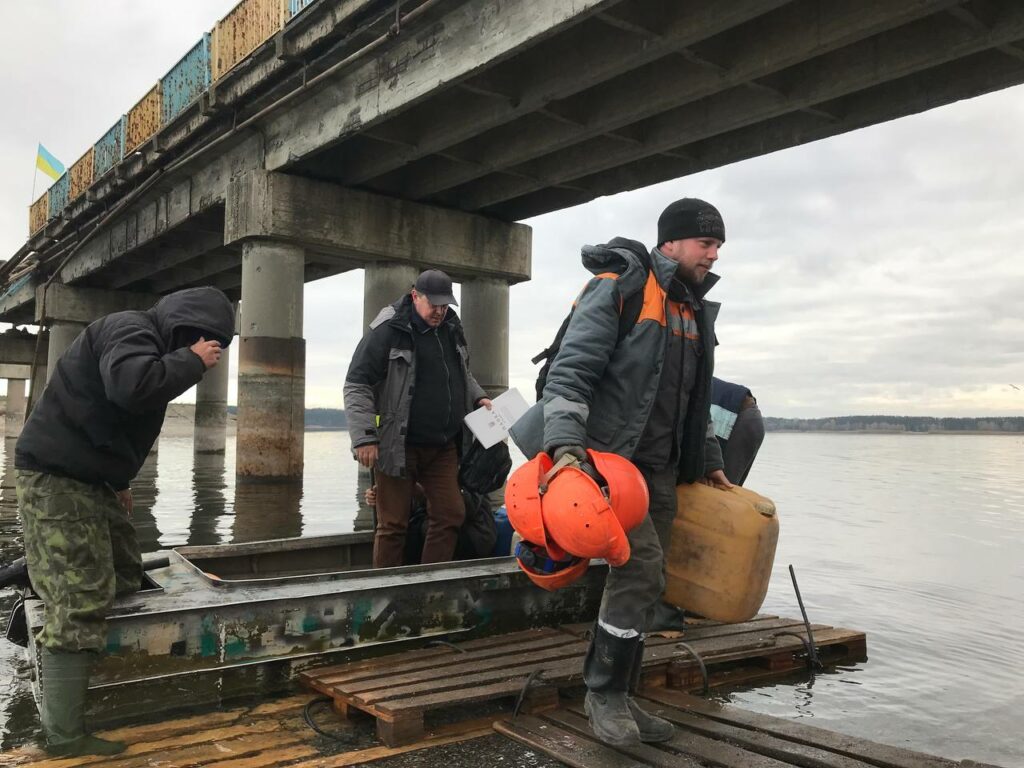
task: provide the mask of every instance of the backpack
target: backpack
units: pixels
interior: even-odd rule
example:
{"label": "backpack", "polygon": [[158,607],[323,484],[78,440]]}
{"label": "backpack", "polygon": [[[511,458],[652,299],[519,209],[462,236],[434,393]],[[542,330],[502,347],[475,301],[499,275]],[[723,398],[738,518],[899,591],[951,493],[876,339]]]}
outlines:
{"label": "backpack", "polygon": [[[550,345],[530,360],[535,364],[545,361],[538,374],[535,384],[536,395],[538,403],[542,398],[544,388],[552,364],[559,350],[575,309],[575,303],[563,321]],[[639,318],[643,303],[643,288],[621,299],[619,322],[618,326],[617,343],[621,343]]]}
{"label": "backpack", "polygon": [[504,485],[511,470],[512,462],[507,443],[502,440],[485,450],[479,441],[474,438],[469,449],[461,457],[458,475],[458,485],[463,489],[479,495],[486,495],[495,491]]}

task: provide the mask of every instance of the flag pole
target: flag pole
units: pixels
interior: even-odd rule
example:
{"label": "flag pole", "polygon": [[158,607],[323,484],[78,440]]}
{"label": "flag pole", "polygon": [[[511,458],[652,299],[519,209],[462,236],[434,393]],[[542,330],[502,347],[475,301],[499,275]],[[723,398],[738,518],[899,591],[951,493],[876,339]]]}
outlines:
{"label": "flag pole", "polygon": [[35,190],[38,173],[38,148],[37,151],[37,155],[33,165],[34,169],[32,188],[30,203],[30,207],[35,201]]}

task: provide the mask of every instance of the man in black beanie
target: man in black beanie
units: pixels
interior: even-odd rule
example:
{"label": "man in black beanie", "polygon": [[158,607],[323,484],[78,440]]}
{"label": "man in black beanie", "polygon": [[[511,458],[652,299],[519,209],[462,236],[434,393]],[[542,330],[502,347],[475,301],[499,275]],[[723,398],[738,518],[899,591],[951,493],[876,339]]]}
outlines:
{"label": "man in black beanie", "polygon": [[641,710],[631,696],[639,679],[645,631],[667,622],[657,614],[668,609],[660,600],[665,584],[663,554],[667,549],[676,508],[676,484],[699,481],[728,488],[722,457],[709,416],[715,341],[714,322],[720,306],[704,298],[718,278],[710,272],[726,236],[720,211],[705,201],[687,197],[669,205],[659,217],[657,247],[649,251],[637,241],[617,237],[605,245],[583,247],[582,263],[595,275],[581,292],[547,376],[541,400],[512,430],[514,439],[528,457],[542,448],[557,461],[569,453],[588,470],[586,449],[617,453],[633,462],[646,480],[650,499],[646,518],[627,534],[632,555],[622,567],[610,567],[593,639],[585,660],[584,679],[588,689],[585,706],[594,734],[613,746],[671,740],[674,726]]}

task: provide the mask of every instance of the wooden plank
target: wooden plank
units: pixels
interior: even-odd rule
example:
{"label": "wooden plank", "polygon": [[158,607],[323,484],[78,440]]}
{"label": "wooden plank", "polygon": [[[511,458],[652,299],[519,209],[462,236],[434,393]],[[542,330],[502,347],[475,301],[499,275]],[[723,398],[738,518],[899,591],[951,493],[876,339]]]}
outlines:
{"label": "wooden plank", "polygon": [[[725,629],[732,627],[741,626],[741,624],[728,624],[704,618],[686,616],[686,623],[687,631],[698,628],[705,629],[712,629],[716,628]],[[586,623],[564,624],[558,627],[562,630],[581,637],[593,630],[594,623]],[[748,624],[780,619],[780,617],[769,614],[759,614],[743,624]],[[782,621],[795,621],[783,618]]]}
{"label": "wooden plank", "polygon": [[[297,676],[303,682],[314,679],[322,679],[336,675],[345,680],[350,673],[354,676],[366,670],[377,670],[382,664],[396,669],[407,663],[415,663],[439,657],[444,658],[461,653],[449,647],[426,647],[380,657],[370,658],[352,662],[305,670]],[[545,638],[561,637],[567,634],[556,629],[548,628],[540,628],[455,643],[463,651],[468,652],[506,645],[512,643],[529,642]]]}
{"label": "wooden plank", "polygon": [[313,757],[319,754],[319,749],[309,744],[297,744],[290,746],[263,751],[256,755],[238,758],[231,758],[224,760],[204,763],[205,766],[216,766],[216,768],[273,768],[287,764],[300,759]]}
{"label": "wooden plank", "polygon": [[405,675],[411,679],[415,679],[414,673],[427,674],[432,673],[439,677],[458,673],[458,667],[468,663],[477,664],[494,659],[508,658],[511,650],[516,653],[537,652],[560,647],[568,643],[577,642],[571,635],[557,633],[528,640],[519,640],[464,653],[446,649],[440,654],[424,653],[420,656],[412,656],[403,661],[378,659],[376,664],[351,670],[340,667],[332,673],[309,678],[310,682],[328,689],[337,686],[349,691],[359,690],[359,682]]}
{"label": "wooden plank", "polygon": [[909,750],[837,733],[798,722],[749,712],[730,706],[709,702],[682,692],[670,690],[658,690],[643,694],[646,698],[691,713],[740,727],[785,739],[798,743],[831,751],[837,754],[864,760],[882,768],[940,768],[957,765],[954,761]]}
{"label": "wooden plank", "polygon": [[[413,710],[418,709],[427,710],[456,703],[462,705],[492,700],[506,696],[516,696],[521,691],[527,676],[525,674],[517,678],[503,680],[461,691],[457,702],[453,702],[451,692],[442,692],[429,694],[388,702],[386,713],[391,717],[405,710]],[[582,659],[579,666],[581,683]],[[549,684],[546,680],[539,688]],[[376,710],[372,706],[368,710]]]}
{"label": "wooden plank", "polygon": [[483,720],[473,721],[470,729],[465,729],[466,723],[454,724],[460,727],[448,727],[436,729],[425,739],[417,743],[392,747],[375,747],[329,756],[320,757],[310,760],[292,764],[287,768],[345,768],[415,751],[465,741],[490,735],[493,731],[490,717]]}
{"label": "wooden plank", "polygon": [[[536,750],[546,754],[573,768],[640,768],[651,763],[623,760],[623,755],[613,748],[589,738],[553,726],[548,722],[532,716],[521,716],[513,720],[498,721],[494,723],[494,730],[501,734]],[[678,761],[665,765],[686,766]]]}
{"label": "wooden plank", "polygon": [[[873,764],[819,748],[802,744],[683,712],[678,709],[640,698],[638,702],[646,711],[664,718],[685,730],[679,733],[681,738],[687,738],[686,733],[692,733],[739,747],[747,751],[783,761],[787,764],[809,768],[867,768]],[[575,706],[570,709],[581,717],[585,717],[581,706]]]}
{"label": "wooden plank", "polygon": [[462,663],[419,670],[411,673],[393,675],[383,674],[379,677],[335,686],[334,690],[366,700],[374,700],[376,692],[386,689],[385,698],[394,698],[409,693],[416,693],[426,687],[438,690],[442,687],[460,687],[463,682],[476,682],[496,676],[516,675],[524,665],[534,669],[548,661],[554,662],[565,658],[582,657],[586,653],[587,644],[578,641],[570,644],[563,644],[513,655],[504,654],[482,659],[474,655],[464,654]]}
{"label": "wooden plank", "polygon": [[514,666],[505,666],[476,673],[444,678],[391,688],[384,688],[351,695],[346,690],[335,688],[335,695],[345,696],[358,705],[367,704],[375,704],[386,710],[392,705],[388,702],[418,697],[421,693],[444,692],[447,700],[457,696],[461,703],[464,689],[472,690],[478,686],[512,678],[523,682],[531,672],[547,669],[556,666],[560,668],[566,663],[571,664],[573,669],[582,674],[583,649],[578,646],[567,653],[555,658],[543,658],[530,663],[519,663]]}
{"label": "wooden plank", "polygon": [[[71,758],[49,759],[33,763],[33,768],[75,768],[87,765],[101,765],[105,768],[151,768],[155,763],[166,765],[201,765],[214,760],[242,757],[296,743],[299,739],[274,731],[260,733],[252,733],[234,738],[209,738],[176,746],[173,742],[138,745],[130,745],[126,751],[115,757],[83,756]],[[155,761],[154,752],[160,757]]]}
{"label": "wooden plank", "polygon": [[[671,749],[691,759],[690,764],[723,766],[729,768],[789,768],[787,763],[762,755],[753,754],[739,747],[695,734],[677,730],[676,735],[669,741],[660,743],[657,748],[648,746],[618,747],[619,751],[634,759],[650,760],[650,752],[661,753],[661,750]],[[545,719],[579,734],[587,734],[591,733],[587,718],[580,712],[562,710],[545,715]],[[672,761],[666,763],[652,762],[648,764],[672,766],[678,765],[679,755],[671,755]]]}

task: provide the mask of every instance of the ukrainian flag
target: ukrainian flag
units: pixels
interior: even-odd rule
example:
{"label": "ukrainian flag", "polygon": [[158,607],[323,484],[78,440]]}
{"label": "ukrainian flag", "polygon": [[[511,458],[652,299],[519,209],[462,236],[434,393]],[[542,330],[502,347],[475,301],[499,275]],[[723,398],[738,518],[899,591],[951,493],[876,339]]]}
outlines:
{"label": "ukrainian flag", "polygon": [[37,168],[56,181],[65,171],[64,165],[58,160],[39,143],[38,148],[36,163]]}

